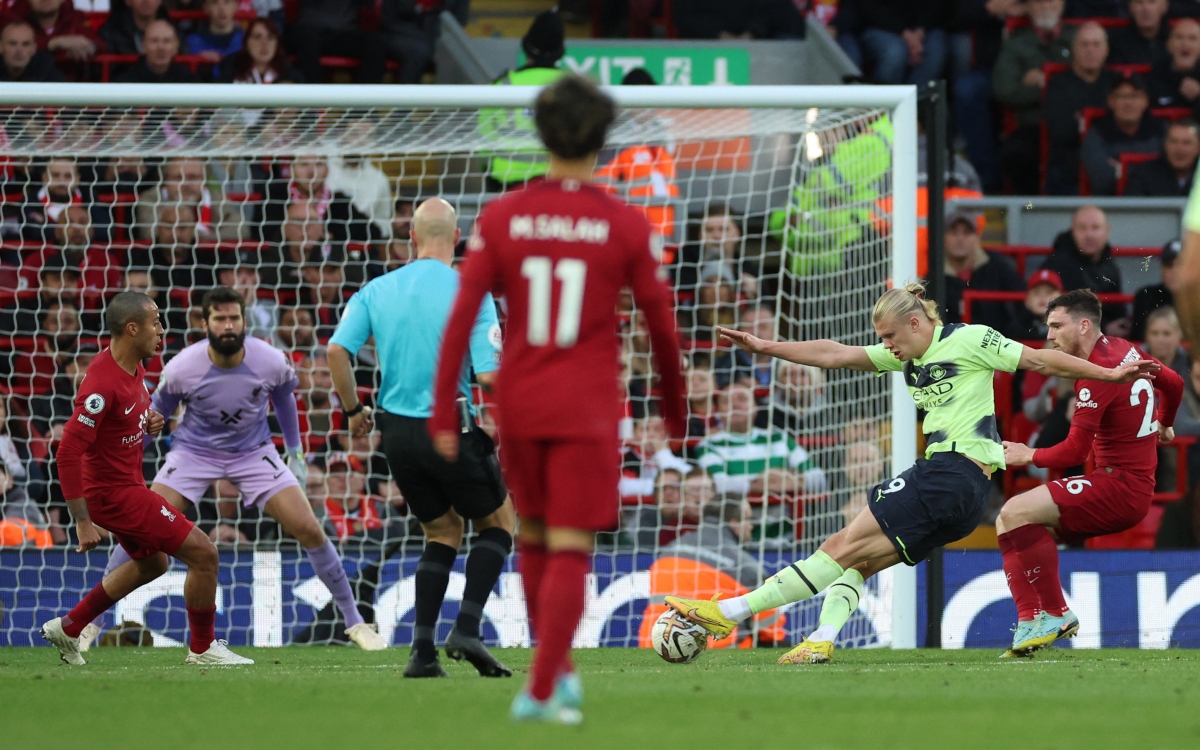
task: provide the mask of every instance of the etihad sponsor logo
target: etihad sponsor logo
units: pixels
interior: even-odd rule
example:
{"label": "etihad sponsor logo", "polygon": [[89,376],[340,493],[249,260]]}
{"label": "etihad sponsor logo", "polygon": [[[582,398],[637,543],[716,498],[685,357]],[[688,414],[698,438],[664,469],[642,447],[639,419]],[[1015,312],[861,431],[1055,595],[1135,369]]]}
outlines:
{"label": "etihad sponsor logo", "polygon": [[584,242],[598,244],[606,243],[609,236],[610,226],[607,220],[582,217],[559,216],[540,214],[535,216],[519,215],[510,218],[510,238],[514,240],[557,240],[567,242]]}

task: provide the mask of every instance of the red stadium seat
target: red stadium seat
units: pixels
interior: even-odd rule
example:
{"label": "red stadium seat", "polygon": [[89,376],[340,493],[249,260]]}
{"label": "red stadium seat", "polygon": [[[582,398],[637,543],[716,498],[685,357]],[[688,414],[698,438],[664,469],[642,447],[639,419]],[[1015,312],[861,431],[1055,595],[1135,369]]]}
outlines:
{"label": "red stadium seat", "polygon": [[1117,195],[1124,195],[1127,186],[1129,173],[1129,167],[1135,164],[1148,162],[1158,158],[1158,154],[1154,153],[1123,153],[1119,155],[1120,171],[1117,188]]}

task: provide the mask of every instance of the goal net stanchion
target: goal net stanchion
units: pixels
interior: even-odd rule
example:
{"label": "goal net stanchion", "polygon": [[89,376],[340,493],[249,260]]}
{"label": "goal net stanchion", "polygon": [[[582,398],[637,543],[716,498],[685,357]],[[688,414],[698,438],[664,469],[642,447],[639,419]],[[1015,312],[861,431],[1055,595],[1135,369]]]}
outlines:
{"label": "goal net stanchion", "polygon": [[[402,645],[412,640],[413,576],[422,541],[371,441],[345,438],[322,352],[343,298],[372,276],[409,260],[404,218],[414,200],[441,195],[458,208],[464,231],[496,192],[486,179],[489,158],[539,158],[534,133],[481,125],[481,111],[525,112],[537,90],[513,87],[15,85],[0,86],[4,206],[0,290],[3,384],[11,435],[29,472],[19,485],[30,502],[4,507],[5,541],[23,511],[36,542],[0,548],[0,587],[9,613],[0,629],[0,644],[30,645],[39,623],[68,607],[101,577],[107,551],[76,555],[61,544],[45,545],[45,520],[71,526],[53,475],[54,442],[79,374],[104,339],[99,330],[104,301],[123,288],[151,289],[168,318],[167,358],[200,335],[197,302],[209,284],[230,283],[254,296],[250,334],[266,336],[290,354],[299,372],[302,424],[311,461],[310,494],[331,535],[341,535],[346,565],[385,636]],[[707,395],[702,382],[748,373],[761,422],[807,452],[808,492],[800,501],[752,494],[749,515],[728,512],[742,501],[731,493],[687,509],[713,487],[665,487],[647,460],[623,500],[622,528],[601,539],[580,645],[637,645],[663,593],[714,588],[732,593],[815,548],[841,524],[867,481],[915,461],[915,412],[900,380],[859,373],[812,374],[742,363],[712,339],[712,324],[747,325],[757,307],[769,311],[774,335],[871,344],[870,308],[887,285],[915,277],[916,95],[911,87],[611,88],[622,109],[601,162],[638,145],[663,147],[675,160],[674,191],[632,191],[631,201],[659,213],[694,390],[694,421],[712,435],[727,426],[732,394]],[[201,526],[219,539],[222,561],[218,627],[233,644],[270,645],[328,641],[338,636],[328,595],[295,542],[220,485],[197,508]],[[842,634],[847,645],[916,646],[916,590],[912,569],[896,568],[869,585],[862,610]],[[140,624],[160,646],[184,639],[180,567],[119,605],[101,625]],[[655,379],[636,312],[631,309],[622,351],[630,383],[626,445],[648,456],[658,444],[646,419]],[[519,578],[510,564],[487,608],[486,637],[504,646],[529,643]],[[738,235],[727,241],[733,256],[706,255],[697,243],[706,205],[727,203]],[[795,642],[816,620],[819,598],[747,629],[747,643],[774,633]],[[449,630],[463,584],[461,555],[451,579],[439,637]],[[357,357],[362,395],[373,391],[369,348]],[[678,452],[705,464],[703,435],[694,433]],[[148,477],[160,466],[166,447],[162,441],[146,455]],[[382,206],[361,188],[382,178]],[[148,363],[152,388],[163,362]]]}

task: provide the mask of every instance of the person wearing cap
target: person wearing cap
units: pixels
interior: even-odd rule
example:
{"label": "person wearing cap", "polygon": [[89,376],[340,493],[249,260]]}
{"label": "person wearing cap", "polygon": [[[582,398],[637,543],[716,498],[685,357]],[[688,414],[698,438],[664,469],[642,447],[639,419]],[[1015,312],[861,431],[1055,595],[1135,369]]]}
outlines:
{"label": "person wearing cap", "polygon": [[1167,44],[1168,58],[1157,62],[1148,74],[1147,81],[1153,107],[1193,107],[1200,96],[1200,21],[1184,17],[1172,24]]}
{"label": "person wearing cap", "polygon": [[1164,245],[1160,256],[1161,283],[1148,285],[1137,290],[1134,297],[1130,338],[1135,341],[1144,341],[1146,324],[1149,316],[1154,310],[1175,305],[1175,292],[1178,287],[1178,277],[1176,264],[1181,248],[1181,240],[1174,240]]}
{"label": "person wearing cap", "polygon": [[1127,183],[1124,196],[1185,197],[1190,194],[1200,153],[1200,127],[1193,118],[1184,118],[1170,124],[1164,144],[1163,153],[1153,161],[1129,165]]}
{"label": "person wearing cap", "polygon": [[[1005,256],[982,248],[980,241],[981,230],[978,215],[962,207],[948,213],[945,224],[945,260],[944,271],[946,278],[945,323],[962,323],[965,313],[964,292],[968,290],[1023,292],[1025,285],[1012,260]],[[1016,314],[1017,302],[976,301],[971,304],[970,323],[988,326],[1007,335],[1011,335],[1011,326]]]}
{"label": "person wearing cap", "polygon": [[[1065,291],[1086,288],[1098,294],[1114,294],[1123,292],[1120,269],[1114,259],[1109,239],[1111,228],[1104,212],[1098,206],[1086,205],[1076,210],[1072,217],[1070,228],[1057,236],[1052,244],[1052,253],[1039,268],[1058,272]],[[1129,329],[1128,309],[1124,303],[1107,302],[1102,305],[1103,315],[1102,322],[1105,334],[1127,337]]]}
{"label": "person wearing cap", "polygon": [[1120,155],[1124,153],[1158,153],[1162,148],[1165,131],[1164,123],[1148,113],[1149,98],[1144,80],[1135,74],[1116,81],[1107,98],[1109,112],[1103,117],[1093,122],[1082,142],[1080,157],[1093,195],[1115,195],[1120,164]]}
{"label": "person wearing cap", "polygon": [[1067,70],[1052,77],[1046,85],[1045,118],[1048,142],[1048,155],[1046,193],[1053,195],[1072,195],[1078,193],[1079,157],[1081,113],[1085,107],[1105,107],[1109,92],[1120,75],[1116,72],[1104,67],[1109,48],[1106,32],[1098,23],[1091,21],[1080,25],[1072,42],[1070,66]]}
{"label": "person wearing cap", "polygon": [[[511,671],[489,653],[481,638],[480,622],[485,605],[511,550],[515,516],[495,455],[495,445],[476,423],[469,378],[472,368],[480,385],[489,390],[499,368],[501,337],[494,300],[486,295],[471,334],[470,368],[464,367],[460,376],[458,408],[462,447],[456,463],[448,463],[436,453],[426,425],[432,413],[434,379],[443,333],[459,289],[459,275],[451,266],[460,233],[454,208],[442,198],[430,198],[416,209],[410,231],[417,259],[368,283],[349,300],[327,350],[330,370],[352,437],[368,434],[377,420],[382,435],[381,448],[409,509],[419,522],[427,539],[415,579],[415,624],[413,648],[405,677],[445,677],[435,643],[435,632],[450,574],[463,539],[467,519],[476,533],[467,556],[464,593],[456,622],[444,645],[448,657],[467,660],[485,677],[511,676]],[[360,401],[351,360],[373,336],[380,375],[375,412]]]}
{"label": "person wearing cap", "polygon": [[1013,333],[1014,338],[1024,341],[1044,340],[1048,332],[1047,319],[1049,302],[1064,292],[1061,276],[1053,270],[1039,269],[1028,279],[1028,290],[1022,307],[1017,310]]}
{"label": "person wearing cap", "polygon": [[[562,76],[565,72],[556,66],[565,53],[565,34],[561,18],[556,10],[548,10],[537,15],[520,43],[526,63],[517,69],[507,72],[494,81],[494,85],[531,86],[546,86]],[[504,147],[490,159],[487,172],[488,189],[494,191],[502,191],[545,175],[549,165],[540,148],[531,147]],[[530,110],[484,109],[479,113],[479,131],[486,139],[499,142],[520,139],[536,142],[536,130]]]}

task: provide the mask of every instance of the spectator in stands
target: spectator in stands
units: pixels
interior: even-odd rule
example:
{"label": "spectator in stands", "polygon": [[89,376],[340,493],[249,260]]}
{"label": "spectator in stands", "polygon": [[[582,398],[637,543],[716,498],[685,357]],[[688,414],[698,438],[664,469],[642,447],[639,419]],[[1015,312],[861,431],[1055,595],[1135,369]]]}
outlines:
{"label": "spectator in stands", "polygon": [[1181,248],[1181,240],[1174,240],[1164,245],[1159,257],[1161,276],[1161,282],[1138,289],[1134,297],[1130,338],[1135,341],[1143,341],[1145,334],[1145,328],[1148,317],[1154,310],[1166,307],[1174,307],[1174,293],[1177,287],[1177,273],[1176,264]]}
{"label": "spectator in stands", "polygon": [[1186,381],[1189,377],[1188,372],[1189,365],[1187,351],[1182,347],[1183,333],[1178,316],[1174,308],[1169,306],[1156,309],[1147,317],[1145,328],[1144,348],[1147,353],[1172,369]]}
{"label": "spectator in stands", "polygon": [[89,61],[96,53],[103,50],[99,37],[89,26],[86,17],[75,9],[70,0],[28,0],[29,11],[25,18],[35,31],[37,47],[52,53],[61,53],[74,61]]}
{"label": "spectator in stands", "polygon": [[323,349],[315,349],[311,357],[305,357],[297,368],[297,374],[300,380],[298,390],[303,417],[302,432],[307,432],[307,453],[324,453],[328,447],[330,436],[337,432],[341,423],[340,403],[334,390],[326,355]]}
{"label": "spectator in stands", "polygon": [[1200,153],[1200,127],[1194,119],[1187,118],[1172,123],[1168,127],[1162,154],[1152,161],[1129,165],[1125,196],[1184,197],[1190,195]]}
{"label": "spectator in stands", "polygon": [[[738,382],[753,388],[765,388],[770,386],[774,358],[766,355],[751,355],[739,348],[735,347],[730,350],[722,350],[714,360],[713,369],[718,388],[724,388],[731,382]],[[756,304],[742,310],[738,324],[738,329],[767,341],[776,340],[775,314],[774,307],[763,304]]]}
{"label": "spectator in stands", "polygon": [[174,61],[175,56],[179,54],[180,42],[177,30],[171,22],[166,20],[154,20],[146,28],[142,41],[142,54],[137,63],[117,77],[116,81],[122,83],[196,83],[198,79],[189,68]]}
{"label": "spectator in stands", "polygon": [[662,417],[654,415],[634,420],[631,437],[625,446],[622,467],[622,477],[619,483],[619,492],[624,503],[637,502],[654,502],[655,490],[658,476],[663,470],[673,469],[685,475],[691,469],[690,465],[671,451]]}
{"label": "spectator in stands", "polygon": [[707,206],[699,227],[699,245],[689,245],[681,251],[678,264],[675,269],[675,287],[682,292],[695,292],[701,280],[707,277],[720,279],[732,285],[737,285],[742,277],[741,258],[743,250],[743,234],[739,221],[728,204],[715,201]]}
{"label": "spectator in stands", "polygon": [[694,39],[741,40],[779,38],[798,38],[803,36],[803,18],[791,3],[774,0],[765,0],[755,3],[732,3],[719,0],[677,0],[673,6],[673,15],[676,29],[681,38]]}
{"label": "spectator in stands", "polygon": [[1167,45],[1169,57],[1156,63],[1148,76],[1148,85],[1153,106],[1160,107],[1193,107],[1200,96],[1200,23],[1192,19],[1181,19],[1172,26]]}
{"label": "spectator in stands", "polygon": [[923,86],[940,76],[946,63],[947,43],[944,25],[951,5],[943,0],[927,0],[915,3],[897,3],[890,0],[857,0],[856,4],[863,28],[858,38],[861,45],[870,81],[881,84],[897,84],[906,83]]}
{"label": "spectator in stands", "polygon": [[440,33],[440,10],[435,3],[415,2],[411,0],[383,0],[380,9],[379,29],[387,49],[388,57],[401,65],[396,82],[404,84],[420,83],[426,69],[433,58],[435,44]]}
{"label": "spectator in stands", "polygon": [[[1078,208],[1073,215],[1070,230],[1060,233],[1055,239],[1051,255],[1040,268],[1057,272],[1065,290],[1089,289],[1098,294],[1118,294],[1122,292],[1121,274],[1112,254],[1112,248],[1109,242],[1110,227],[1107,217],[1101,209],[1093,205]],[[1105,303],[1102,307],[1104,332],[1110,335],[1127,336],[1131,325],[1125,305],[1121,303]]]}
{"label": "spectator in stands", "polygon": [[21,236],[28,241],[46,241],[53,239],[55,224],[70,205],[83,205],[78,169],[73,159],[65,157],[51,157],[40,170],[41,184],[26,197],[21,219]]}
{"label": "spectator in stands", "polygon": [[1045,116],[1048,139],[1048,156],[1046,192],[1051,195],[1077,195],[1078,191],[1080,133],[1082,122],[1082,110],[1087,107],[1105,107],[1109,93],[1120,76],[1115,72],[1104,67],[1109,48],[1105,30],[1098,23],[1090,22],[1081,25],[1076,32],[1072,44],[1071,62],[1068,70],[1051,78],[1046,87]]}
{"label": "spectator in stands", "polygon": [[716,327],[721,326],[729,328],[737,326],[737,293],[731,281],[720,276],[717,268],[711,267],[706,272],[691,304],[680,307],[677,314],[681,331],[686,335],[697,341],[711,342],[716,340]]}
{"label": "spectator in stands", "polygon": [[223,59],[239,51],[243,47],[244,31],[235,21],[235,16],[238,9],[238,0],[204,0],[203,8],[207,19],[186,38],[186,47],[188,54],[203,56],[206,61],[215,65],[220,63]]}
{"label": "spectator in stands", "polygon": [[300,73],[292,67],[287,52],[284,48],[279,30],[275,23],[266,18],[256,18],[249,23],[244,34],[242,47],[237,52],[224,58],[218,70],[217,81],[225,83],[270,84],[275,83],[299,83],[305,81]]}
{"label": "spectator in stands", "polygon": [[259,296],[260,282],[257,265],[247,264],[240,264],[234,267],[222,267],[217,274],[217,283],[229,287],[240,293],[245,301],[244,315],[246,335],[269,341],[275,340],[279,312],[278,303],[272,298],[263,298]]}
{"label": "spectator in stands", "polygon": [[274,344],[288,352],[308,352],[313,350],[317,344],[315,330],[311,313],[308,309],[300,307],[284,307],[280,311]]}
{"label": "spectator in stands", "polygon": [[1073,31],[1061,23],[1064,0],[1028,0],[1027,4],[1031,25],[1017,29],[1004,41],[993,71],[993,86],[995,99],[1012,110],[1017,129],[1005,138],[1001,146],[1002,171],[1016,194],[1038,194],[1039,172],[1038,160],[1043,89],[1046,83],[1042,68],[1045,63],[1066,62],[1070,56],[1070,47]]}
{"label": "spectator in stands", "polygon": [[312,248],[300,273],[304,282],[299,291],[299,302],[311,311],[318,339],[323,342],[333,335],[346,302],[343,292],[347,289],[344,269],[345,259],[339,252],[329,256],[324,255],[322,248]]}
{"label": "spectator in stands", "polygon": [[388,42],[381,33],[366,31],[359,23],[359,8],[373,6],[375,0],[301,0],[299,16],[295,24],[287,30],[287,46],[297,57],[300,70],[306,82],[319,83],[325,80],[320,60],[323,55],[334,55],[356,59],[360,62],[354,79],[360,83],[382,83],[389,50]]}
{"label": "spectator in stands", "polygon": [[694,364],[687,372],[688,427],[686,436],[691,439],[702,438],[711,430],[719,427],[720,420],[715,407],[715,378],[711,368]]}
{"label": "spectator in stands", "polygon": [[[964,292],[968,290],[1019,292],[1025,291],[1025,284],[1011,259],[999,253],[982,249],[978,214],[960,208],[949,213],[946,218],[944,271],[946,278],[945,323],[962,322],[965,314]],[[974,301],[971,306],[970,323],[989,326],[1009,335],[1018,306],[1016,302]]]}
{"label": "spectator in stands", "polygon": [[1047,319],[1049,302],[1064,292],[1062,279],[1057,272],[1043,268],[1035,272],[1028,281],[1028,290],[1022,306],[1017,312],[1016,320],[1009,335],[1018,341],[1044,341],[1048,332]]}
{"label": "spectator in stands", "polygon": [[[286,169],[279,172],[267,184],[264,210],[263,239],[268,242],[278,242],[283,238],[284,221],[319,221],[328,240],[335,243],[373,243],[383,241],[384,234],[369,218],[355,207],[349,196],[330,188],[328,184],[329,167],[325,157],[306,155],[296,157]],[[297,211],[294,217],[288,213],[292,204],[302,204],[305,208]],[[315,237],[309,237],[309,245],[317,241]]]}
{"label": "spectator in stands", "polygon": [[1153,65],[1168,58],[1167,41],[1170,29],[1166,19],[1169,8],[1169,0],[1128,0],[1128,10],[1131,23],[1128,27],[1114,29],[1110,41],[1111,51],[1110,64],[1134,64]]}
{"label": "spectator in stands", "polygon": [[776,359],[775,373],[776,381],[773,393],[773,409],[759,409],[755,421],[756,427],[767,428],[768,412],[774,426],[791,434],[811,434],[826,428],[831,420],[825,390],[825,372],[819,368]]}
{"label": "spectator in stands", "polygon": [[29,335],[39,329],[38,316],[41,311],[61,301],[66,301],[78,306],[82,292],[82,280],[79,270],[66,264],[61,256],[52,255],[45,258],[37,274],[37,295],[33,297],[20,297],[0,314],[0,331],[6,335]]}
{"label": "spectator in stands", "polygon": [[695,531],[700,523],[704,506],[716,496],[713,479],[702,470],[689,464],[682,467],[666,468],[659,472],[656,485],[657,505],[643,505],[626,512],[622,525],[623,531],[634,537],[637,547],[648,550],[670,543],[683,534]]}
{"label": "spectator in stands", "polygon": [[1162,149],[1165,132],[1164,124],[1147,112],[1149,101],[1144,81],[1137,74],[1117,80],[1108,97],[1108,114],[1093,122],[1082,142],[1080,157],[1093,195],[1115,195],[1120,164],[1119,159],[1122,153],[1157,153]]}
{"label": "spectator in stands", "polygon": [[743,494],[793,496],[804,492],[815,493],[825,488],[825,473],[813,462],[805,449],[797,445],[791,437],[782,431],[772,428],[763,429],[754,426],[757,409],[752,389],[735,383],[718,393],[718,409],[724,414],[724,429],[705,438],[698,447],[698,462],[713,477],[718,492],[739,492]]}
{"label": "spectator in stands", "polygon": [[328,490],[325,506],[329,521],[333,524],[340,542],[352,537],[365,537],[380,538],[385,527],[384,512],[377,499],[367,494],[367,478],[361,461],[354,456],[339,452],[330,455],[326,463],[326,486]]}
{"label": "spectator in stands", "polygon": [[168,292],[170,296],[159,302],[160,307],[166,304],[168,328],[181,329],[189,327],[184,317],[195,290],[204,290],[213,285],[216,256],[211,250],[198,248],[196,244],[196,220],[195,209],[187,204],[162,203],[157,205],[157,221],[154,232],[155,243],[150,253],[148,264],[139,256],[135,265],[150,265],[153,285]]}
{"label": "spectator in stands", "polygon": [[205,161],[194,157],[173,157],[163,166],[161,185],[140,193],[135,213],[135,222],[140,234],[145,235],[153,224],[156,209],[163,204],[178,204],[190,207],[195,217],[194,230],[198,242],[230,241],[240,239],[245,228],[243,216],[237,205],[227,199],[221,188],[208,186]]}
{"label": "spectator in stands", "polygon": [[157,19],[164,20],[168,18],[167,10],[163,7],[162,0],[112,0],[110,15],[98,32],[109,53],[130,55],[143,53],[144,36],[152,22]]}
{"label": "spectator in stands", "polygon": [[390,237],[395,204],[390,180],[384,172],[363,152],[377,146],[374,120],[359,119],[347,125],[335,153],[328,161],[328,175],[324,183],[329,190],[348,196],[354,208],[373,223],[381,237]]}
{"label": "spectator in stands", "polygon": [[52,357],[54,362],[53,372],[58,371],[65,363],[70,355],[77,347],[82,328],[79,308],[71,301],[58,301],[45,308],[41,314],[38,329],[38,348],[41,354]]}
{"label": "spectator in stands", "polygon": [[844,448],[843,469],[843,477],[848,494],[846,501],[840,509],[843,521],[847,524],[865,508],[869,501],[869,493],[872,487],[882,481],[884,476],[884,461],[878,442],[862,440],[847,444]]}
{"label": "spectator in stands", "polygon": [[50,392],[30,401],[32,425],[38,435],[53,442],[61,440],[63,427],[73,414],[75,396],[90,363],[99,352],[99,346],[91,343],[83,343],[76,348],[73,356],[65,359],[52,385]]}
{"label": "spectator in stands", "polygon": [[28,21],[16,20],[6,23],[0,33],[0,55],[3,59],[3,65],[0,69],[0,82],[64,82],[66,78],[56,65],[53,55],[47,51],[38,49],[33,27]]}

